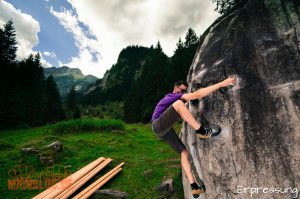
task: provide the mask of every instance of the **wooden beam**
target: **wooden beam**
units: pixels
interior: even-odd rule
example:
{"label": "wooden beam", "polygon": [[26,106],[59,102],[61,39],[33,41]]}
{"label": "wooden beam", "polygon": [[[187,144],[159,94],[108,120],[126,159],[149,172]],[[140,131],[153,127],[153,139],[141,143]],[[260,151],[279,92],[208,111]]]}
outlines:
{"label": "wooden beam", "polygon": [[106,166],[113,160],[109,158],[107,159],[96,167],[95,168],[80,179],[71,186],[69,187],[57,196],[56,195],[55,199],[66,199],[70,196],[84,184],[94,176],[101,170]]}
{"label": "wooden beam", "polygon": [[82,196],[81,199],[86,199],[88,198],[94,193],[108,181],[123,169],[121,168],[119,168],[116,170],[110,175],[94,187]]}
{"label": "wooden beam", "polygon": [[123,169],[119,167],[126,163],[122,162],[122,163],[118,165],[103,176],[97,180],[74,197],[71,199],[78,199],[87,198],[91,195],[98,189],[102,186],[110,179],[120,171]]}
{"label": "wooden beam", "polygon": [[84,175],[92,169],[96,167],[98,165],[106,159],[103,157],[101,157],[96,160],[92,162],[86,166],[62,180],[46,190],[42,192],[36,196],[31,199],[38,199],[47,198],[47,199],[52,197],[53,198],[65,189],[61,189],[63,188],[67,181],[68,183],[66,188],[70,186],[78,180]]}

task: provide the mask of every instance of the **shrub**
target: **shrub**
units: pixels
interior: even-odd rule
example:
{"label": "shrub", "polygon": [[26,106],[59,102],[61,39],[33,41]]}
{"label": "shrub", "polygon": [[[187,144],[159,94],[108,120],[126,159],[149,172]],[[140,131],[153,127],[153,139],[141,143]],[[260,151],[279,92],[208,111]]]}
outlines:
{"label": "shrub", "polygon": [[120,120],[108,119],[75,119],[77,120],[72,120],[64,121],[54,124],[48,127],[49,128],[47,129],[56,134],[63,134],[76,133],[90,131],[103,131],[120,130],[124,129],[124,122]]}

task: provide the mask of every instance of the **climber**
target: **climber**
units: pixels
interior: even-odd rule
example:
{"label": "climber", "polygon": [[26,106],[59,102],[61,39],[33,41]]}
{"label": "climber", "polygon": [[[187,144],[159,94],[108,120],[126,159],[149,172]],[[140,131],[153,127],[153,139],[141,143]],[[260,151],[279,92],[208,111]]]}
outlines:
{"label": "climber", "polygon": [[219,89],[219,88],[226,87],[230,85],[234,85],[236,81],[236,77],[229,77],[223,81],[208,87],[200,89],[194,92],[190,93],[186,93],[188,86],[186,82],[180,81],[176,82],[173,89],[173,93],[168,93],[165,97],[160,100],[155,109],[152,116],[152,130],[160,139],[164,141],[168,144],[180,155],[181,159],[181,165],[191,185],[192,192],[193,198],[198,198],[200,194],[205,192],[205,188],[204,184],[199,186],[194,179],[188,158],[188,153],[184,145],[177,135],[172,126],[181,118],[191,126],[196,136],[202,139],[207,139],[213,136],[217,136],[221,132],[221,128],[217,125],[201,125],[199,121],[198,123],[190,112],[185,105],[186,101],[202,98]]}

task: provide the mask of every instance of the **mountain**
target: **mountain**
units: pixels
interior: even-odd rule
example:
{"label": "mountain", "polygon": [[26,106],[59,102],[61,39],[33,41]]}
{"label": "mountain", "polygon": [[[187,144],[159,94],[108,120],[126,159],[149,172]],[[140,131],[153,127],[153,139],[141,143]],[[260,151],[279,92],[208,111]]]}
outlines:
{"label": "mountain", "polygon": [[112,102],[120,102],[124,104],[124,120],[127,122],[148,122],[151,118],[152,113],[157,102],[167,93],[172,91],[175,82],[186,78],[190,65],[191,64],[198,45],[198,38],[193,30],[189,28],[184,42],[179,39],[177,46],[172,57],[168,57],[163,51],[159,41],[155,47],[151,46],[150,48],[139,46],[129,46],[123,49],[120,53],[116,64],[115,64],[105,73],[104,77],[88,88],[86,92],[81,96],[80,103],[86,105],[91,105],[104,104]]}
{"label": "mountain", "polygon": [[89,86],[94,83],[98,80],[98,78],[92,75],[86,75],[82,74],[81,70],[77,68],[70,68],[66,66],[61,66],[63,67],[55,68],[57,67],[44,68],[44,73],[45,77],[52,75],[59,89],[61,97],[64,98],[72,87],[73,86],[75,86],[75,90],[80,93],[84,92],[88,87]]}
{"label": "mountain", "polygon": [[124,101],[132,85],[139,76],[140,76],[142,67],[145,63],[146,59],[151,52],[151,48],[136,46],[128,46],[120,52],[117,63],[112,66],[109,70],[107,70],[102,79],[96,81],[92,86],[88,87],[82,99],[84,104],[96,104],[109,102],[114,101]]}

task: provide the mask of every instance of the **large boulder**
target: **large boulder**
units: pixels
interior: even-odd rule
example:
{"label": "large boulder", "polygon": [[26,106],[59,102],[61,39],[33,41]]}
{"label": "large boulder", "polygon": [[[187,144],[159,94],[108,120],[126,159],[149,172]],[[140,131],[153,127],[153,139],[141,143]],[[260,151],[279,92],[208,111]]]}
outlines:
{"label": "large boulder", "polygon": [[[274,198],[274,199],[295,197],[300,186],[300,46],[300,0],[251,0],[243,2],[225,16],[221,17],[205,31],[200,40],[200,44],[190,69],[187,79],[190,91],[211,85],[231,75],[236,75],[238,80],[237,85],[228,89],[222,89],[202,99],[189,102],[188,108],[200,122],[205,117],[209,121],[220,125],[223,129],[221,134],[217,137],[205,141],[196,138],[190,126],[184,122],[180,136],[187,148],[191,156],[191,163],[195,177],[199,183],[201,178],[207,187],[206,193],[202,194],[201,199],[230,198]],[[190,191],[190,186],[183,172],[183,179],[185,198],[192,198]],[[250,194],[251,188],[262,188],[251,190],[255,193]],[[280,188],[285,193],[278,193]]]}

